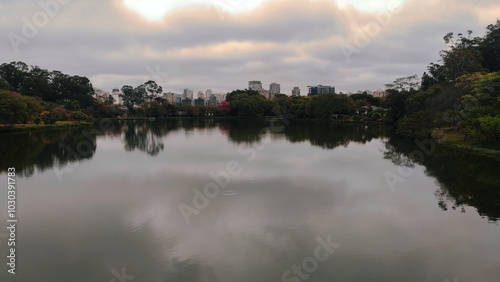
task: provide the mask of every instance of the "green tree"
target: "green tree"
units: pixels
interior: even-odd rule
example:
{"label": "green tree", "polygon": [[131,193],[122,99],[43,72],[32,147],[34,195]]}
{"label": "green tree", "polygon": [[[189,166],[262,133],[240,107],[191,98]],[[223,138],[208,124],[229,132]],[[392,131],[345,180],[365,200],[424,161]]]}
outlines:
{"label": "green tree", "polygon": [[247,89],[243,90],[238,90],[240,89],[236,90],[235,90],[226,94],[226,101],[232,103],[234,98],[240,95],[255,96],[262,96],[256,91]]}
{"label": "green tree", "polygon": [[29,71],[29,67],[23,62],[13,62],[9,63],[5,63],[0,66],[0,77],[4,80],[16,91],[20,92],[20,88],[21,84],[26,76],[27,76]]}
{"label": "green tree", "polygon": [[240,94],[233,97],[231,105],[231,111],[233,115],[242,116],[262,116],[272,113],[273,103],[261,95],[244,94]]}
{"label": "green tree", "polygon": [[406,115],[406,109],[405,104],[407,97],[408,99],[409,93],[407,92],[401,92],[393,90],[388,90],[388,94],[383,102],[383,106],[388,110],[386,117],[386,121],[391,124],[395,124],[402,118]]}
{"label": "green tree", "polygon": [[38,118],[43,108],[42,103],[38,98],[21,96],[20,94],[4,90],[0,90],[0,123],[8,124],[23,123],[28,123],[33,122],[37,118]]}
{"label": "green tree", "polygon": [[144,84],[145,89],[147,98],[149,102],[152,102],[157,96],[163,92],[162,87],[158,85],[157,84],[155,81],[150,80],[145,83]]}
{"label": "green tree", "polygon": [[126,85],[121,88],[122,93],[120,96],[122,99],[123,104],[132,112],[134,110],[134,106],[138,106],[145,102],[147,95],[146,86],[143,84],[135,88],[131,87],[133,86]]}
{"label": "green tree", "polygon": [[479,126],[481,130],[482,134],[483,132],[485,136],[488,140],[489,135],[494,137],[496,141],[500,141],[500,116],[485,116],[483,117],[478,118]]}
{"label": "green tree", "polygon": [[79,121],[77,122],[85,121],[89,120],[89,117],[84,113],[80,111],[76,111],[71,114],[71,116],[72,120]]}
{"label": "green tree", "polygon": [[163,117],[167,115],[167,110],[164,106],[159,104],[155,102],[147,102],[143,104],[142,105],[143,110],[147,113],[148,117]]}
{"label": "green tree", "polygon": [[12,88],[8,83],[8,82],[3,79],[0,78],[0,90],[12,90]]}
{"label": "green tree", "polygon": [[479,50],[481,54],[482,63],[483,67],[489,70],[489,71],[496,72],[500,71],[500,19],[497,19],[496,23],[488,26],[487,29],[486,34],[479,44]]}
{"label": "green tree", "polygon": [[350,98],[355,102],[361,101],[360,103],[364,105],[371,104],[369,105],[376,106],[380,106],[380,98],[374,96],[367,93],[368,92],[364,92],[362,93],[358,93],[350,95],[349,98]]}
{"label": "green tree", "polygon": [[27,109],[26,110],[27,116],[25,120],[22,122],[27,123],[34,122],[39,116],[43,109],[42,101],[40,98],[34,97],[28,97],[22,96],[24,97],[20,97],[21,101],[27,105]]}
{"label": "green tree", "polygon": [[401,134],[406,135],[412,136],[417,135],[430,138],[433,132],[435,123],[435,118],[433,113],[426,109],[416,111],[406,116],[398,123],[398,127],[397,132]]}
{"label": "green tree", "polygon": [[350,115],[354,113],[356,109],[355,102],[354,104],[353,100],[343,95],[331,94],[325,95],[319,95],[313,96],[311,100],[309,100],[308,111],[316,118],[324,119],[328,119],[332,118],[332,115]]}
{"label": "green tree", "polygon": [[474,38],[471,37],[472,31],[468,29],[466,38],[462,33],[457,34],[456,39],[454,33],[450,32],[443,37],[445,44],[447,48],[439,52],[440,58],[440,64],[433,63],[432,62],[428,68],[429,74],[422,81],[422,86],[426,88],[437,83],[452,82],[461,76],[468,73],[477,72],[484,70],[482,63],[482,55],[478,48],[481,38],[476,37]]}
{"label": "green tree", "polygon": [[107,95],[109,96],[105,99],[104,104],[107,105],[113,105],[116,101],[112,95]]}
{"label": "green tree", "polygon": [[28,119],[29,117],[28,109],[28,105],[22,101],[22,100],[19,96],[12,93],[4,90],[0,90],[0,123],[7,124],[15,124],[21,122]]}
{"label": "green tree", "polygon": [[55,97],[54,92],[52,88],[50,77],[50,73],[48,70],[39,68],[35,66],[25,75],[21,83],[19,91],[24,95],[30,96],[34,96],[39,97],[47,101],[55,101]]}
{"label": "green tree", "polygon": [[416,74],[411,76],[398,78],[396,79],[391,83],[385,85],[387,89],[395,90],[400,91],[411,91],[418,90],[420,87],[421,82]]}

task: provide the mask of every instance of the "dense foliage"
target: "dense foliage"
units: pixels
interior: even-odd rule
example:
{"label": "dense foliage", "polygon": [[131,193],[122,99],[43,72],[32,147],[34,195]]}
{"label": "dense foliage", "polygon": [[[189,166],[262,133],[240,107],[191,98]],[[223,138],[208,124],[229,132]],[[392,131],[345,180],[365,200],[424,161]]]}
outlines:
{"label": "dense foliage", "polygon": [[[471,37],[473,31],[467,31],[467,36],[460,34],[455,38],[453,33],[448,33],[444,38],[447,48],[440,52],[441,59],[439,63],[431,63],[428,69],[428,73],[423,74],[420,89],[414,87],[391,87],[383,104],[388,110],[387,121],[395,126],[399,133],[411,135],[435,136],[444,130],[457,134],[466,141],[473,141],[488,146],[498,148],[500,140],[500,20],[495,24],[489,25],[484,37]],[[398,79],[398,83],[409,79]]]}
{"label": "dense foliage", "polygon": [[29,123],[52,123],[59,121],[74,120],[78,121],[90,119],[92,117],[103,117],[111,115],[110,107],[94,98],[94,89],[88,78],[79,76],[71,76],[58,71],[49,71],[36,66],[32,67],[22,62],[13,62],[0,65],[0,124]]}

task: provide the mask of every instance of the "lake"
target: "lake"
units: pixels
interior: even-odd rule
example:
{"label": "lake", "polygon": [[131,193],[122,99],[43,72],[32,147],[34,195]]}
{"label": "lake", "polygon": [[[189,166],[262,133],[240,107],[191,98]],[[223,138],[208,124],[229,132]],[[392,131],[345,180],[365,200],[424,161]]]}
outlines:
{"label": "lake", "polygon": [[[431,140],[406,140],[393,137],[385,127],[375,124],[349,124],[271,119],[178,119],[159,121],[105,121],[91,128],[0,135],[0,196],[0,251],[3,257],[0,266],[0,281],[101,282],[146,281],[291,281],[385,281],[451,281],[498,281],[500,276],[500,162],[491,159],[472,156],[443,148]],[[16,168],[16,275],[8,273],[7,258],[9,254],[7,220],[7,174],[10,167]]]}

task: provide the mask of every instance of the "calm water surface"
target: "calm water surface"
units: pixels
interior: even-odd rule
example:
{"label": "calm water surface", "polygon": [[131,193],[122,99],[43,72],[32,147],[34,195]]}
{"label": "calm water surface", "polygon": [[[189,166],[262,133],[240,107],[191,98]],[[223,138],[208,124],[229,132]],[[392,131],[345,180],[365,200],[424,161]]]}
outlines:
{"label": "calm water surface", "polygon": [[93,130],[76,129],[37,133],[0,135],[0,226],[7,226],[7,167],[17,168],[17,275],[7,274],[6,257],[8,253],[5,227],[0,228],[0,281],[98,282],[153,281],[292,281],[419,281],[500,281],[500,164],[493,160],[461,155],[425,142],[420,148],[414,141],[393,138],[379,125],[346,125],[316,122],[294,122],[285,124],[278,120],[178,120],[174,121],[134,121],[100,125]]}

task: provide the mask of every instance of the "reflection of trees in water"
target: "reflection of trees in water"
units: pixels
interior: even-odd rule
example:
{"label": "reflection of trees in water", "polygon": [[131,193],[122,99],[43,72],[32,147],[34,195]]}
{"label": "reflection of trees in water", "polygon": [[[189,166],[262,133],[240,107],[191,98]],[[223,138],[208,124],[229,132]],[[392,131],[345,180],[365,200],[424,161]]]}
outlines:
{"label": "reflection of trees in water", "polygon": [[384,154],[385,158],[390,160],[397,165],[411,166],[412,167],[416,164],[425,166],[427,175],[437,179],[440,187],[435,193],[438,200],[438,204],[443,210],[454,209],[459,209],[465,212],[464,206],[474,206],[482,216],[486,216],[493,221],[500,219],[500,177],[498,173],[500,166],[500,161],[488,158],[465,154],[446,148],[437,148],[434,154],[425,157],[423,161],[417,156],[411,154],[416,150],[421,150],[410,142],[396,138],[392,138],[385,144],[388,151]]}
{"label": "reflection of trees in water", "polygon": [[152,156],[156,156],[164,149],[163,138],[172,132],[180,130],[213,129],[217,128],[218,122],[211,119],[205,120],[172,120],[156,122],[144,121],[115,121],[103,131],[97,124],[95,128],[76,128],[64,130],[47,131],[11,134],[2,134],[0,145],[0,172],[5,172],[10,167],[15,167],[18,175],[29,177],[37,171],[42,172],[55,166],[61,168],[73,162],[92,158],[96,149],[96,134],[119,138],[123,141],[125,150],[129,151],[138,150],[146,153]]}
{"label": "reflection of trees in water", "polygon": [[146,123],[139,124],[136,122],[129,122],[123,127],[124,135],[123,140],[124,144],[124,150],[129,151],[140,150],[152,156],[158,155],[160,151],[164,150],[164,145],[161,140],[161,133],[159,134],[156,130],[152,130],[150,126]]}
{"label": "reflection of trees in water", "polygon": [[123,135],[124,150],[131,151],[138,150],[146,153],[152,156],[157,156],[165,147],[162,139],[171,133],[179,130],[183,130],[187,132],[191,132],[196,129],[196,130],[215,128],[218,124],[213,120],[209,119],[205,120],[199,119],[173,119],[168,120],[155,122],[145,121],[144,120],[119,122],[116,123],[113,131],[108,133],[115,135]]}
{"label": "reflection of trees in water", "polygon": [[320,147],[324,149],[333,149],[339,146],[347,147],[351,141],[352,142],[364,144],[371,141],[375,138],[381,138],[385,136],[385,132],[383,127],[378,125],[350,124],[346,124],[326,122],[309,122],[305,123],[293,123],[285,127],[284,133],[285,133],[287,140],[293,143],[298,142],[309,141],[312,145]]}
{"label": "reflection of trees in water", "polygon": [[363,143],[369,142],[373,139],[385,136],[385,132],[382,126],[376,125],[352,124],[346,124],[326,122],[291,122],[285,126],[281,120],[249,119],[234,120],[226,121],[220,125],[220,130],[227,133],[229,140],[237,144],[245,143],[249,144],[253,143],[260,142],[266,133],[270,133],[273,139],[280,139],[284,138],[293,143],[300,142],[309,141],[312,145],[321,147],[325,149],[333,149],[339,146],[347,146],[350,142]]}
{"label": "reflection of trees in water", "polygon": [[93,158],[92,157],[96,150],[95,143],[95,136],[84,134],[84,129],[69,129],[64,130],[36,132],[16,134],[5,134],[1,136],[0,149],[2,160],[0,164],[0,171],[4,172],[10,167],[15,167],[17,174],[28,177],[32,175],[37,171],[42,172],[55,166],[63,167],[72,162]]}
{"label": "reflection of trees in water", "polygon": [[219,129],[223,132],[227,133],[229,140],[237,144],[241,144],[244,143],[249,144],[262,141],[260,140],[265,136],[266,130],[270,124],[264,119],[252,118],[246,119],[231,119],[223,121],[219,126]]}
{"label": "reflection of trees in water", "polygon": [[414,168],[416,160],[414,158],[417,156],[413,155],[408,155],[408,156],[399,152],[398,151],[393,145],[386,141],[385,146],[387,150],[383,154],[385,159],[391,160],[394,164],[398,166],[402,166],[412,168]]}

